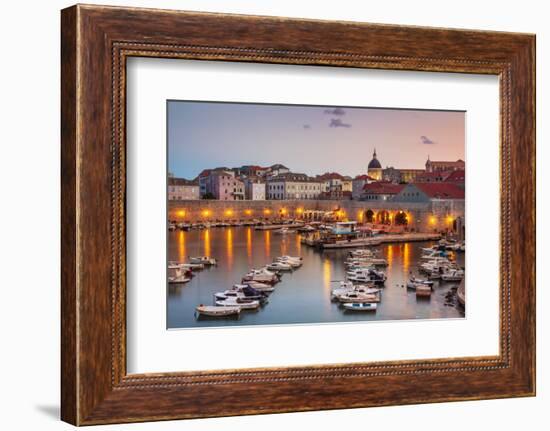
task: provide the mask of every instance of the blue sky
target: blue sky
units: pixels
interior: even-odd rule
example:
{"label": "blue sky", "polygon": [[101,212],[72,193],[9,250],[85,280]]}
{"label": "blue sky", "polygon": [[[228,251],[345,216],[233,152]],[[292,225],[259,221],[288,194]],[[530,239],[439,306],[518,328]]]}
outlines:
{"label": "blue sky", "polygon": [[382,166],[393,166],[397,168],[423,168],[428,155],[433,160],[448,160],[465,159],[465,113],[453,111],[435,111],[287,105],[250,104],[184,101],[168,101],[168,159],[169,171],[178,177],[195,178],[202,169],[220,166],[234,167],[249,164],[264,166],[281,163],[296,172],[302,172],[312,175],[333,171],[352,176],[365,173],[375,147]]}

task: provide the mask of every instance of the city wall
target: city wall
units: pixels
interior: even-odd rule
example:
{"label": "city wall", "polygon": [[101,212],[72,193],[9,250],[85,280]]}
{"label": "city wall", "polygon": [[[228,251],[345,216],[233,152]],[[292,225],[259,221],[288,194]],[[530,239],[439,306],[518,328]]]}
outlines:
{"label": "city wall", "polygon": [[283,218],[292,218],[303,219],[311,211],[329,212],[333,211],[339,220],[354,220],[360,223],[365,222],[369,209],[373,213],[376,221],[378,214],[386,213],[390,224],[394,224],[399,212],[406,214],[408,227],[420,232],[427,232],[451,230],[461,230],[464,225],[465,208],[463,200],[434,200],[424,203],[392,202],[376,202],[352,200],[277,200],[249,201],[187,200],[189,201],[169,201],[169,220],[178,222],[180,221],[193,222],[223,220],[223,221],[261,219],[273,220]]}

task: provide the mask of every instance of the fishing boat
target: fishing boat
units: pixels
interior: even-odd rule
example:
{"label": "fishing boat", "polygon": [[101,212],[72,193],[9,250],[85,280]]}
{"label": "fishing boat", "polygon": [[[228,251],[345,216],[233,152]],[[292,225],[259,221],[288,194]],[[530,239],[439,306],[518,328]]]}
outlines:
{"label": "fishing boat", "polygon": [[216,300],[215,302],[216,306],[227,307],[239,307],[245,310],[251,310],[259,308],[260,304],[260,301],[243,298],[235,297],[228,297],[223,300]]}
{"label": "fishing boat", "polygon": [[238,316],[240,315],[241,307],[233,307],[227,306],[223,307],[215,306],[210,306],[201,304],[195,308],[195,316],[199,317],[202,315],[212,317],[226,317],[235,315]]}
{"label": "fishing boat", "polygon": [[346,310],[355,311],[376,311],[377,307],[377,304],[373,303],[343,303],[342,305]]}
{"label": "fishing boat", "polygon": [[190,257],[190,263],[195,264],[200,264],[210,266],[218,264],[216,260],[217,259],[206,256],[201,256],[197,257]]}
{"label": "fishing boat", "polygon": [[461,281],[464,277],[465,273],[464,270],[460,269],[448,269],[448,270],[442,273],[440,278],[444,281]]}

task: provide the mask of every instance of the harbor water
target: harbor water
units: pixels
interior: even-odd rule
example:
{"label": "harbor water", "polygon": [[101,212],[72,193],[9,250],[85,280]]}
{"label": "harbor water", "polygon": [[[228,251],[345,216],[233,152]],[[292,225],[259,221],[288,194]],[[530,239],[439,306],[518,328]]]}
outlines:
{"label": "harbor water", "polygon": [[[378,257],[388,260],[387,280],[381,294],[381,300],[375,312],[360,312],[346,311],[336,302],[331,302],[331,288],[338,287],[336,281],[345,280],[345,261],[350,250],[321,251],[301,243],[298,233],[278,234],[272,231],[258,231],[248,227],[220,227],[198,230],[168,232],[168,259],[172,261],[187,262],[191,256],[210,256],[217,259],[218,265],[196,272],[191,281],[185,284],[168,286],[167,317],[168,329],[255,325],[307,324],[383,320],[461,318],[466,314],[460,305],[448,305],[445,296],[458,282],[435,282],[431,298],[417,298],[415,292],[406,288],[406,283],[411,273],[419,276],[418,267],[421,262],[421,248],[433,246],[434,242],[419,242],[384,244],[371,248],[378,251]],[[262,267],[282,255],[298,255],[303,257],[303,267],[284,275],[269,298],[269,303],[254,311],[243,310],[238,318],[195,318],[195,307],[200,304],[213,305],[214,294],[231,288],[233,284],[240,283],[242,276],[252,268]],[[464,267],[464,253],[456,253],[456,262]]]}

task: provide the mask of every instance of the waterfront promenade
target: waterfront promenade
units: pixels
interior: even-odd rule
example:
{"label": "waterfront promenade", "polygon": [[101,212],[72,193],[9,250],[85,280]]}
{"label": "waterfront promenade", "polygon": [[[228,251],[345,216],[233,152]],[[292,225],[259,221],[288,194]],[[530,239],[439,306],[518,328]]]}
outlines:
{"label": "waterfront promenade", "polygon": [[353,220],[360,223],[367,222],[369,217],[376,219],[382,215],[388,220],[390,225],[395,224],[398,214],[406,216],[407,229],[419,232],[439,232],[452,229],[454,220],[464,220],[465,210],[464,201],[438,199],[427,202],[405,202],[379,201],[375,202],[356,200],[260,200],[232,201],[206,200],[168,201],[168,217],[170,221],[180,222],[184,221],[193,223],[219,220],[223,221],[260,219],[265,220],[273,220],[281,218],[290,218],[312,220],[324,213],[333,212],[339,220]]}

